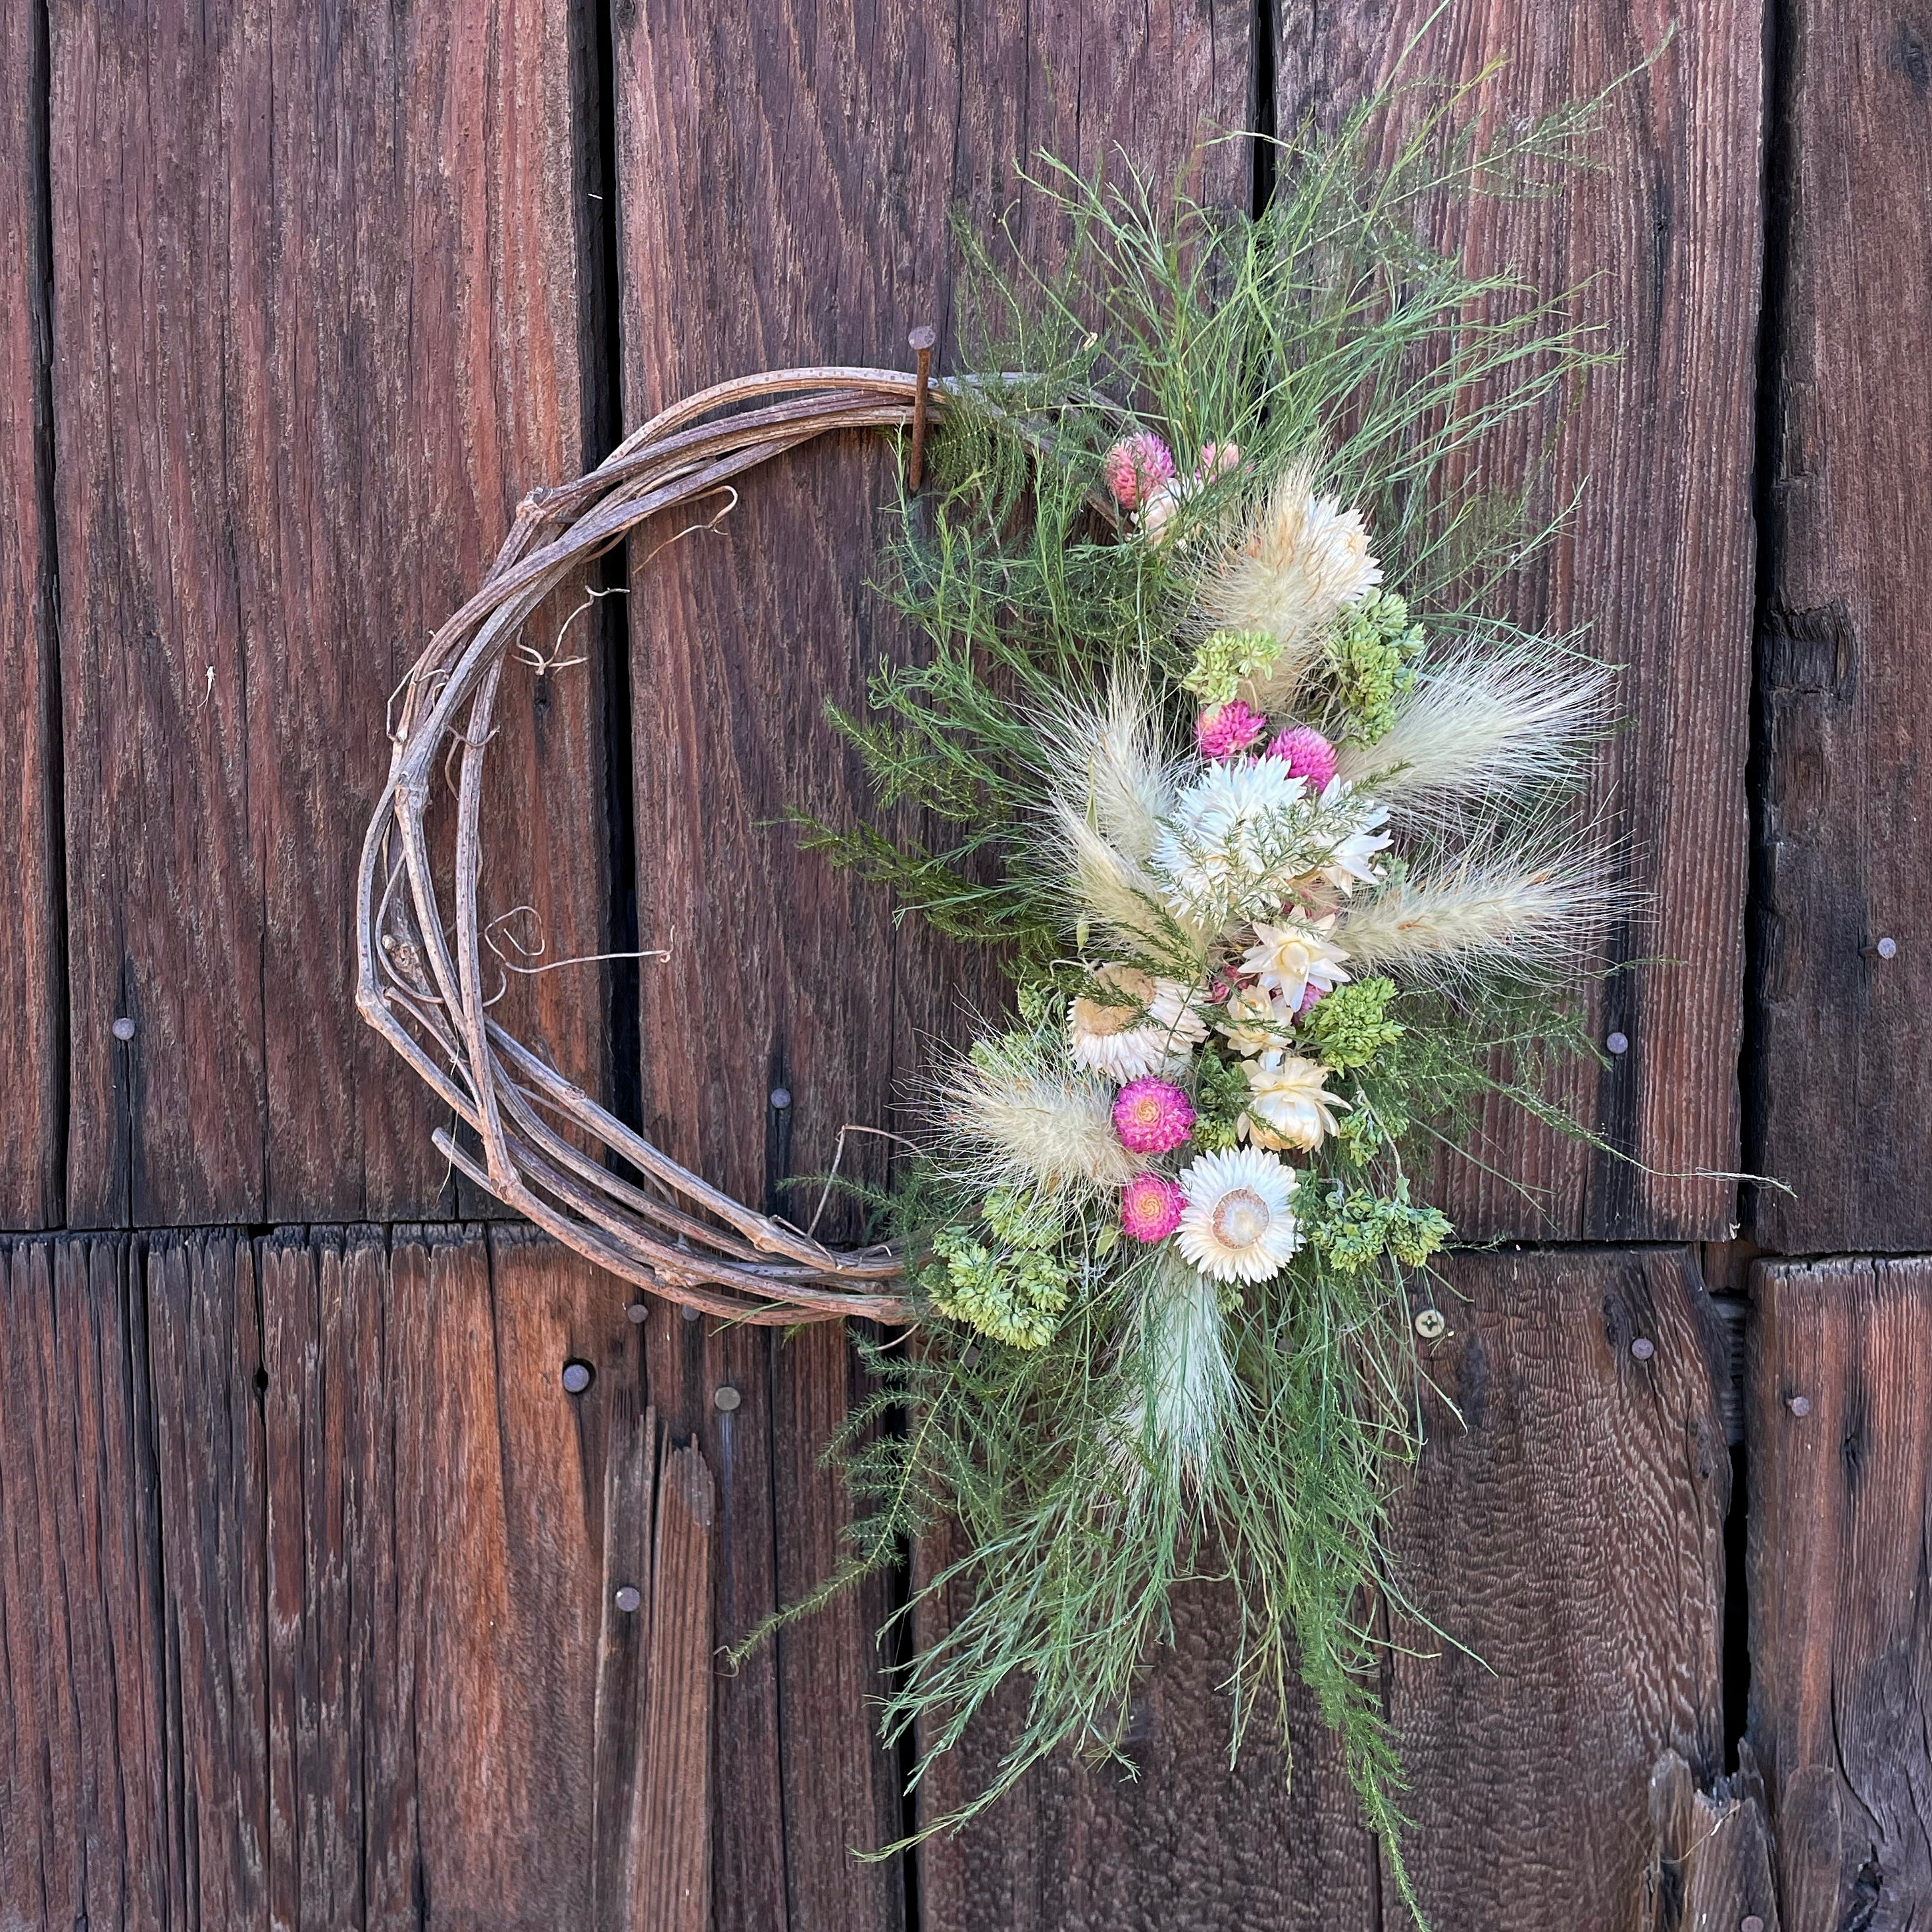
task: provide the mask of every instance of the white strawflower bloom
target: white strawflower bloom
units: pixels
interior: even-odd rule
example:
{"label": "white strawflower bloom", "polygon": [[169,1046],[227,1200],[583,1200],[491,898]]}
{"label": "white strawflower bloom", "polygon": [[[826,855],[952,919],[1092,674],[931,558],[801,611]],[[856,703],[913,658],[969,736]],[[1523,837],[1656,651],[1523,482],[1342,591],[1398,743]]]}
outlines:
{"label": "white strawflower bloom", "polygon": [[1254,927],[1256,944],[1244,954],[1241,968],[1290,1013],[1298,1013],[1311,985],[1324,994],[1352,977],[1341,964],[1350,956],[1330,937],[1336,919],[1331,915],[1313,922],[1294,916],[1276,926],[1258,922]]}
{"label": "white strawflower bloom", "polygon": [[1121,1000],[1118,1004],[1082,994],[1070,1004],[1068,1026],[1070,1050],[1075,1064],[1123,1084],[1152,1073],[1184,1068],[1196,1046],[1207,1037],[1207,1025],[1193,1008],[1194,994],[1176,981],[1161,980],[1123,964],[1099,968],[1094,977]]}
{"label": "white strawflower bloom", "polygon": [[1295,1174],[1272,1154],[1246,1148],[1199,1156],[1178,1178],[1188,1202],[1174,1237],[1181,1252],[1202,1273],[1217,1281],[1261,1282],[1276,1275],[1301,1244],[1291,1203]]}
{"label": "white strawflower bloom", "polygon": [[1251,1057],[1280,1048],[1294,1018],[1294,1008],[1281,1006],[1266,990],[1258,986],[1237,988],[1227,1000],[1217,1029],[1238,1055]]}
{"label": "white strawflower bloom", "polygon": [[1324,1084],[1329,1070],[1318,1062],[1271,1050],[1245,1068],[1252,1094],[1245,1120],[1250,1139],[1260,1148],[1312,1150],[1336,1130],[1334,1109],[1348,1105],[1328,1092]]}
{"label": "white strawflower bloom", "polygon": [[1281,640],[1284,649],[1266,674],[1243,693],[1263,710],[1280,710],[1294,690],[1312,660],[1323,634],[1342,608],[1358,602],[1382,581],[1382,568],[1371,550],[1362,514],[1313,488],[1311,466],[1304,464],[1285,475],[1209,575],[1199,596],[1208,628],[1265,632]]}
{"label": "white strawflower bloom", "polygon": [[1211,765],[1180,797],[1154,859],[1154,870],[1166,883],[1169,908],[1183,916],[1218,925],[1257,896],[1264,906],[1279,904],[1286,866],[1305,874],[1325,852],[1310,850],[1307,832],[1310,798],[1306,780],[1290,773],[1281,760],[1238,758]]}

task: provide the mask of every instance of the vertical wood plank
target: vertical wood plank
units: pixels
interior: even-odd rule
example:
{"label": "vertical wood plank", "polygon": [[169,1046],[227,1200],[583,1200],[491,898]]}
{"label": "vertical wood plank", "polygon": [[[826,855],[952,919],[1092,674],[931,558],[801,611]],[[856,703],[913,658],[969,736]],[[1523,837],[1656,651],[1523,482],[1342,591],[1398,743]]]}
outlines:
{"label": "vertical wood plank", "polygon": [[1723,1768],[1723,1528],[1731,1476],[1717,1388],[1720,1342],[1689,1250],[1549,1250],[1458,1256],[1443,1272],[1448,1335],[1424,1348],[1426,1448],[1395,1502],[1389,1533],[1395,1580],[1420,1618],[1395,1618],[1388,1700],[1408,1778],[1408,1859],[1432,1932],[1542,1931],[1629,1922],[1643,1888],[1652,1767],[1668,1749],[1707,1785]]}
{"label": "vertical wood plank", "polygon": [[1598,1037],[1622,1033],[1629,1046],[1601,1075],[1585,1066],[1567,1088],[1569,1105],[1657,1172],[1590,1153],[1500,1107],[1486,1123],[1480,1154],[1508,1180],[1452,1160],[1435,1192],[1466,1238],[1727,1239],[1736,1210],[1730,1172],[1739,1166],[1737,1088],[1746,863],[1744,780],[1754,560],[1751,490],[1760,243],[1762,8],[1734,0],[1696,8],[1510,0],[1444,8],[1425,0],[1387,6],[1281,9],[1277,102],[1285,129],[1310,113],[1328,124],[1387,80],[1414,35],[1409,74],[1472,80],[1495,60],[1510,63],[1479,88],[1473,106],[1487,125],[1590,97],[1676,34],[1655,62],[1619,88],[1589,148],[1596,170],[1574,175],[1553,198],[1437,208],[1434,232],[1485,272],[1519,272],[1548,297],[1574,289],[1577,320],[1602,326],[1621,361],[1597,374],[1540,478],[1532,466],[1567,398],[1492,440],[1482,456],[1487,488],[1535,482],[1534,508],[1550,516],[1588,487],[1567,529],[1511,593],[1514,615],[1561,634],[1587,626],[1586,648],[1629,669],[1617,695],[1635,727],[1605,748],[1591,803],[1628,836],[1624,864],[1641,910],[1610,938],[1609,961],[1658,961],[1610,980],[1593,1008]]}
{"label": "vertical wood plank", "polygon": [[[584,380],[580,266],[596,217],[582,194],[576,121],[587,94],[580,12],[531,0],[466,0],[457,8],[149,4],[105,10],[56,0],[51,10],[56,526],[64,572],[63,687],[73,998],[72,1220],[86,1226],[434,1214],[445,1192],[428,1104],[354,1015],[349,894],[368,804],[385,767],[384,700],[436,624],[473,586],[524,490],[580,468],[592,401]],[[490,914],[534,905],[554,957],[602,950],[604,811],[596,662],[540,676],[513,671],[494,752]],[[596,1086],[604,1030],[595,968],[517,981],[513,997],[572,1076]]]}
{"label": "vertical wood plank", "polygon": [[[841,823],[868,806],[862,776],[822,719],[826,698],[856,705],[874,664],[908,647],[898,628],[866,590],[890,453],[876,445],[826,445],[744,482],[715,532],[649,532],[633,550],[630,604],[641,944],[670,946],[673,960],[644,969],[643,1090],[646,1130],[740,1198],[783,1205],[787,1177],[824,1171],[842,1124],[888,1124],[930,1035],[957,1031],[964,1007],[998,998],[979,967],[892,921],[884,898],[800,854],[779,817],[794,805]],[[953,323],[945,219],[956,202],[986,220],[1016,192],[1014,168],[1042,146],[1089,167],[1118,140],[1156,173],[1180,166],[1202,133],[1246,124],[1252,80],[1252,8],[1229,0],[1133,14],[1036,16],[1006,2],[957,14],[776,6],[739,21],[691,0],[622,0],[614,10],[626,424],[706,382],[758,368],[838,359],[904,364],[910,326]],[[718,1688],[714,1786],[734,1794],[714,1844],[714,1915],[718,1927],[898,1926],[904,1909],[898,1874],[850,1857],[898,1829],[897,1766],[871,1739],[878,1593],[851,1598],[756,1654]],[[840,1337],[816,1332],[782,1346],[743,1331],[713,1336],[668,1313],[651,1323],[652,1394],[674,1436],[696,1433],[718,1483],[718,1639],[728,1643],[837,1562],[845,1505],[818,1456],[844,1413],[850,1368]],[[1202,190],[1246,206],[1250,158],[1238,142],[1208,150]],[[737,75],[732,112],[716,112],[716,74]],[[876,1144],[860,1142],[847,1168],[879,1174]],[[1027,222],[1027,246],[1044,252],[1057,238]],[[721,1384],[742,1394],[735,1411],[710,1406]]]}
{"label": "vertical wood plank", "polygon": [[1921,376],[1932,308],[1932,18],[1923,8],[1802,2],[1777,8],[1782,116],[1772,215],[1777,274],[1767,320],[1771,432],[1767,567],[1759,658],[1762,794],[1758,802],[1759,889],[1752,1163],[1795,1192],[1758,1191],[1752,1230],[1760,1244],[1786,1252],[1922,1250],[1932,1246],[1932,1126],[1922,1100],[1932,1077],[1932,1046],[1920,1018],[1932,995],[1932,914],[1922,862],[1932,799],[1919,731],[1932,692],[1924,641],[1924,592],[1932,544],[1922,508],[1932,404]]}
{"label": "vertical wood plank", "polygon": [[1768,1786],[1787,1932],[1832,1932],[1853,1924],[1882,1932],[1922,1923],[1932,1905],[1932,1846],[1924,1795],[1932,1778],[1926,1718],[1932,1675],[1932,1620],[1924,1556],[1932,1527],[1932,1384],[1924,1340],[1932,1325],[1932,1260],[1916,1258],[1761,1264],[1752,1271],[1754,1309],[1747,1388],[1751,1486],[1748,1582],[1750,1606],[1750,1737]]}
{"label": "vertical wood plank", "polygon": [[700,1450],[692,1444],[666,1454],[660,1479],[652,1578],[648,1708],[639,1789],[640,1856],[636,1922],[644,1932],[706,1932],[711,1916],[710,1837],[715,1796],[710,1775],[714,1666],[712,1543],[716,1516],[716,1488]]}
{"label": "vertical wood plank", "polygon": [[161,1546],[143,1328],[124,1241],[0,1242],[0,1309],[8,1345],[0,1354],[0,1643],[8,1688],[0,1709],[0,1916],[9,1926],[160,1924],[179,1912],[182,1892],[170,1796],[164,1782],[170,1725],[161,1604]]}
{"label": "vertical wood plank", "polygon": [[0,1228],[33,1229],[62,1220],[65,1084],[64,979],[56,779],[59,748],[53,541],[50,523],[52,458],[44,181],[46,56],[40,10],[25,5],[9,8],[0,24],[0,151],[14,158],[0,179],[0,364],[9,374],[0,388],[0,716],[8,722],[0,735],[0,901],[8,910],[0,929]]}
{"label": "vertical wood plank", "polygon": [[262,1329],[254,1250],[226,1232],[205,1237],[160,1238],[136,1250],[143,1267],[158,1478],[157,1517],[162,1573],[170,1737],[162,1764],[180,1850],[176,1909],[185,1924],[266,1927],[274,1917],[270,1856],[267,1576],[262,1533],[266,1505],[266,1450],[260,1380]]}

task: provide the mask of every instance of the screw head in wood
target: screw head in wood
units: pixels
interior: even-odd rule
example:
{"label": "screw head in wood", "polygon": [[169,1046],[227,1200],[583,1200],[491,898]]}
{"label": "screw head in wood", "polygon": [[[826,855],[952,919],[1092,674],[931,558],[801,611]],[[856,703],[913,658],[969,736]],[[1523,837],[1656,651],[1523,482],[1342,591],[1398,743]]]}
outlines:
{"label": "screw head in wood", "polygon": [[1647,1338],[1639,1337],[1630,1344],[1630,1352],[1634,1358],[1640,1360],[1649,1360],[1654,1354],[1654,1343]]}
{"label": "screw head in wood", "polygon": [[1419,1337],[1429,1342],[1439,1340],[1448,1332],[1447,1318],[1438,1309],[1425,1308],[1417,1313],[1414,1319],[1414,1328]]}
{"label": "screw head in wood", "polygon": [[789,1108],[792,1104],[792,1096],[788,1088],[780,1087],[772,1089],[770,1095],[770,1103],[772,1108],[782,1111]]}
{"label": "screw head in wood", "polygon": [[628,1306],[626,1313],[628,1321],[634,1324],[641,1324],[647,1320],[649,1314],[648,1304],[639,1300]]}
{"label": "screw head in wood", "polygon": [[1613,1031],[1607,1036],[1605,1042],[1606,1051],[1613,1056],[1621,1056],[1628,1052],[1629,1043],[1627,1036],[1621,1031]]}
{"label": "screw head in wood", "polygon": [[1790,1412],[1794,1417],[1802,1419],[1810,1412],[1811,1405],[1808,1398],[1801,1394],[1790,1398],[1787,1405]]}
{"label": "screw head in wood", "polygon": [[135,1022],[130,1017],[122,1016],[113,1019],[110,1030],[114,1038],[124,1042],[131,1041],[135,1035],[136,1029]]}
{"label": "screw head in wood", "polygon": [[742,1396],[737,1388],[728,1384],[720,1385],[714,1392],[712,1400],[715,1408],[723,1413],[728,1414],[736,1410],[740,1406]]}
{"label": "screw head in wood", "polygon": [[641,1605],[641,1594],[637,1588],[627,1585],[617,1589],[614,1594],[614,1601],[616,1610],[626,1613],[635,1613]]}
{"label": "screw head in wood", "polygon": [[561,1374],[562,1385],[566,1392],[574,1395],[582,1394],[590,1388],[594,1378],[594,1371],[589,1363],[574,1359],[565,1363]]}

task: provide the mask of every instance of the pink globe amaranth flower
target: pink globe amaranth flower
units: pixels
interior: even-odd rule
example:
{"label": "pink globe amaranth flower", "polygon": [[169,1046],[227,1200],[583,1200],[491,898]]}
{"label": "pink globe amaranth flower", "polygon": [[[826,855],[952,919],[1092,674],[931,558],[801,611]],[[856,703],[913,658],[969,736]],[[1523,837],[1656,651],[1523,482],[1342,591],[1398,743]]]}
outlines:
{"label": "pink globe amaranth flower", "polygon": [[1151,489],[1172,479],[1175,475],[1174,460],[1165,440],[1153,432],[1142,430],[1131,434],[1114,444],[1103,459],[1103,472],[1109,489],[1124,509],[1136,508]]}
{"label": "pink globe amaranth flower", "polygon": [[1232,442],[1222,442],[1210,441],[1202,445],[1196,470],[1197,480],[1208,484],[1233,471],[1239,465],[1241,453],[1238,445]]}
{"label": "pink globe amaranth flower", "polygon": [[1298,1019],[1306,1016],[1330,989],[1321,986],[1311,981],[1306,987],[1296,1010],[1296,1016]]}
{"label": "pink globe amaranth flower", "polygon": [[1148,1244],[1157,1242],[1172,1234],[1180,1222],[1186,1198],[1175,1181],[1150,1172],[1133,1176],[1123,1190],[1120,1217],[1123,1230],[1136,1240]]}
{"label": "pink globe amaranth flower", "polygon": [[1203,710],[1196,722],[1196,743],[1203,757],[1220,761],[1251,748],[1265,733],[1267,719],[1239,699]]}
{"label": "pink globe amaranth flower", "polygon": [[1190,1136],[1196,1117],[1194,1108],[1182,1089],[1169,1082],[1150,1075],[1132,1082],[1119,1090],[1112,1111],[1113,1121],[1122,1143],[1132,1151],[1144,1154],[1163,1154],[1180,1145]]}
{"label": "pink globe amaranth flower", "polygon": [[1334,747],[1319,731],[1304,725],[1279,734],[1268,748],[1266,755],[1285,760],[1292,774],[1306,778],[1312,790],[1322,790],[1335,776],[1338,758]]}

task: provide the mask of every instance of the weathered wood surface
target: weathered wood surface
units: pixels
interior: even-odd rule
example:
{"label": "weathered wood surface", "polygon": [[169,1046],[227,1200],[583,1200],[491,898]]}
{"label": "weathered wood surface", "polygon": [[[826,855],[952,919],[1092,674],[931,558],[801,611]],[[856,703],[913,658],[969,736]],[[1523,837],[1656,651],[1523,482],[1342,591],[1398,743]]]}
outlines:
{"label": "weathered wood surface", "polygon": [[1932,1893],[1932,1760],[1925,1719],[1932,1690],[1932,1604],[1928,1604],[1925,1552],[1932,1526],[1932,1261],[1913,1258],[1760,1264],[1753,1273],[1754,1312],[1748,1388],[1751,1500],[1747,1585],[1750,1608],[1750,1738],[1765,1772],[1780,1864],[1785,1932],[1896,1932],[1924,1922]]}
{"label": "weathered wood surface", "polygon": [[1757,1193],[1752,1231],[1760,1244],[1786,1253],[1932,1248],[1931,1035],[1922,1018],[1932,995],[1932,915],[1922,856],[1932,825],[1932,781],[1920,745],[1932,684],[1924,642],[1924,586],[1932,566],[1932,531],[1923,512],[1932,403],[1921,374],[1932,312],[1932,22],[1922,8],[1804,2],[1781,10],[1779,132],[1773,182],[1774,275],[1767,314],[1768,561],[1760,649],[1762,751],[1759,799],[1754,1166],[1796,1190]]}
{"label": "weathered wood surface", "polygon": [[[652,1622],[615,1603],[627,1586],[649,1605],[652,1442],[639,1335],[608,1281],[522,1231],[351,1231],[23,1241],[0,1246],[0,1305],[10,1342],[0,1374],[0,1615],[10,1696],[0,1755],[0,1916],[9,1925],[160,1925],[629,1927],[646,1862],[645,1671],[611,1669],[612,1622]],[[685,1708],[710,1683],[703,1551],[687,1538],[670,1594],[688,1607],[678,1673]],[[670,1458],[694,1495],[702,1472],[688,1448]],[[595,1371],[580,1395],[561,1381],[573,1360]]]}
{"label": "weathered wood surface", "polygon": [[[575,118],[585,88],[580,19],[536,0],[466,0],[457,8],[89,7],[50,8],[56,512],[62,579],[66,843],[74,1012],[69,1219],[77,1225],[404,1216],[451,1209],[429,1105],[354,1014],[349,895],[368,806],[385,767],[384,701],[433,628],[472,588],[524,490],[580,468],[596,406],[580,374],[584,201]],[[493,821],[515,820],[490,866],[491,913],[534,904],[556,957],[598,951],[604,929],[601,711],[594,662],[514,682],[500,708]],[[518,982],[560,1065],[596,1084],[604,1030],[595,968]]]}
{"label": "weathered wood surface", "polygon": [[1621,361],[1594,375],[1540,475],[1533,466],[1570,398],[1492,440],[1484,453],[1486,488],[1533,480],[1533,506],[1547,518],[1584,491],[1565,532],[1520,580],[1514,614],[1560,634],[1587,626],[1587,648],[1630,669],[1616,694],[1636,726],[1606,748],[1592,803],[1625,832],[1627,878],[1642,908],[1610,938],[1609,961],[1661,960],[1608,981],[1592,1019],[1599,1040],[1620,1033],[1628,1045],[1600,1075],[1585,1066],[1567,1088],[1576,1113],[1658,1172],[1586,1151],[1499,1106],[1477,1149],[1496,1174],[1450,1160],[1437,1192],[1468,1238],[1726,1239],[1736,1216],[1734,1183],[1693,1172],[1738,1168],[1737,1057],[1742,1012],[1746,761],[1754,553],[1750,499],[1757,302],[1762,8],[1728,0],[1687,10],[1598,1],[1557,8],[1526,0],[1440,8],[1430,0],[1282,10],[1276,96],[1285,130],[1310,114],[1328,124],[1388,79],[1414,36],[1409,74],[1470,80],[1500,60],[1473,104],[1490,126],[1587,98],[1642,63],[1676,22],[1670,44],[1608,100],[1587,152],[1594,166],[1543,200],[1444,202],[1437,232],[1484,272],[1516,271],[1547,298],[1574,289],[1576,319],[1601,327]]}
{"label": "weathered wood surface", "polygon": [[[860,704],[868,672],[906,640],[866,584],[891,454],[875,442],[821,446],[742,482],[713,530],[646,532],[632,548],[629,584],[640,943],[674,953],[643,968],[642,1100],[646,1131],[742,1198],[780,1205],[786,1178],[826,1169],[841,1125],[889,1126],[929,1034],[958,1031],[965,1008],[998,997],[983,971],[893,920],[884,897],[799,854],[782,815],[794,806],[844,823],[868,803],[862,776],[822,717],[826,699]],[[628,425],[701,383],[773,364],[905,359],[910,326],[952,325],[946,218],[956,201],[985,219],[1016,191],[1012,164],[1043,145],[1089,166],[1118,138],[1156,173],[1179,165],[1204,129],[1244,124],[1250,108],[1252,9],[1231,3],[1038,18],[1004,4],[946,15],[768,7],[740,24],[693,0],[628,0],[614,12],[625,414]],[[906,1907],[902,1874],[850,1854],[898,1835],[898,1766],[873,1738],[883,1591],[866,1591],[782,1636],[719,1688],[715,1754],[714,1921],[719,1928],[899,1927]],[[851,1361],[842,1337],[817,1330],[783,1342],[742,1331],[719,1336],[662,1310],[651,1316],[652,1395],[672,1430],[695,1430],[718,1480],[719,1640],[728,1642],[831,1571],[849,1508],[818,1455],[845,1414]],[[1213,150],[1208,190],[1245,206],[1247,160],[1229,146]],[[846,1171],[880,1173],[880,1144],[855,1138]],[[735,107],[718,112],[716,76],[730,71]],[[736,1409],[712,1407],[721,1385],[740,1394]]]}
{"label": "weathered wood surface", "polygon": [[[1654,1248],[1463,1255],[1445,1270],[1449,1334],[1429,1351],[1424,1455],[1396,1502],[1390,1537],[1395,1583],[1415,1613],[1393,1616],[1384,1690],[1408,1778],[1407,1858],[1433,1932],[1549,1932],[1632,1920],[1654,1856],[1650,1779],[1659,1754],[1675,1750],[1707,1782],[1723,1770],[1723,1526],[1731,1478],[1717,1388],[1719,1340],[1688,1250]],[[1362,1834],[1334,1749],[1306,1706],[1297,1708],[1292,1776],[1262,1747],[1231,1771],[1226,1760],[1232,1630],[1215,1594],[1184,1600],[1177,1651],[1154,1658],[1133,1721],[1138,1781],[1056,1761],[958,1839],[934,1840],[922,1855],[923,1923],[948,1932],[1077,1924],[1372,1928],[1402,1923],[1403,1909]],[[994,1764],[1000,1736],[987,1726],[935,1784],[938,1803],[964,1795]]]}
{"label": "weathered wood surface", "polygon": [[1641,1932],[1778,1932],[1780,1922],[1762,1782],[1747,1743],[1740,1748],[1743,1761],[1736,1776],[1718,1780],[1712,1791],[1700,1790],[1686,1760],[1673,1750],[1663,1754],[1652,1773],[1650,1789],[1653,1842],[1639,1923]]}
{"label": "weathered wood surface", "polygon": [[0,172],[0,1228],[41,1228],[63,1219],[65,1058],[62,898],[56,818],[59,724],[54,550],[50,516],[52,452],[44,155],[46,74],[43,15],[35,8],[12,6],[0,21],[0,150],[10,161]]}

